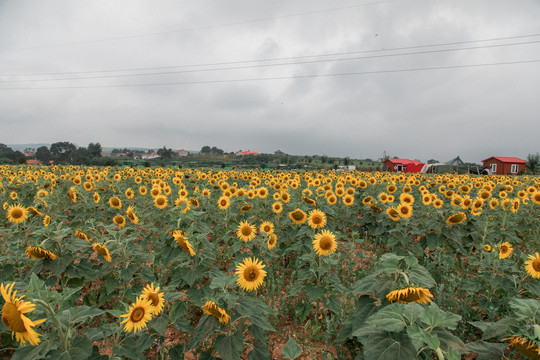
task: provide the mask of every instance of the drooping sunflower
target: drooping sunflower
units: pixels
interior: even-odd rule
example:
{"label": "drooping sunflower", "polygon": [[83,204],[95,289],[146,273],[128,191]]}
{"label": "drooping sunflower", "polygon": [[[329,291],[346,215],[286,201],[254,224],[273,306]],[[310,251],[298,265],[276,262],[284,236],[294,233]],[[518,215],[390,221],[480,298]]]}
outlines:
{"label": "drooping sunflower", "polygon": [[274,202],[272,205],[272,211],[277,214],[282,212],[283,208],[283,206],[281,202]]}
{"label": "drooping sunflower", "polygon": [[55,260],[57,258],[55,254],[47,250],[43,249],[39,247],[27,247],[25,252],[26,256],[30,259],[42,259],[46,258],[51,260]]}
{"label": "drooping sunflower", "polygon": [[528,255],[529,260],[525,261],[525,268],[528,274],[537,279],[540,278],[540,256],[538,252],[536,252],[535,255]]}
{"label": "drooping sunflower", "polygon": [[273,223],[269,221],[266,221],[261,224],[259,229],[261,233],[262,232],[263,232],[269,235],[274,233],[274,225]]}
{"label": "drooping sunflower", "polygon": [[7,210],[7,218],[9,222],[16,223],[20,223],[24,222],[27,218],[28,216],[26,208],[23,207],[19,204],[14,204],[16,205],[11,205]]}
{"label": "drooping sunflower", "polygon": [[420,304],[427,304],[432,301],[433,296],[429,290],[425,288],[419,287],[408,287],[400,289],[394,290],[387,294],[386,297],[390,302],[396,301],[400,303],[405,303],[416,302]]}
{"label": "drooping sunflower", "polygon": [[452,215],[446,220],[446,224],[451,225],[456,225],[464,222],[467,218],[466,214],[462,212],[459,212]]}
{"label": "drooping sunflower", "polygon": [[174,230],[172,234],[174,238],[178,244],[182,249],[190,254],[190,256],[195,256],[196,254],[191,243],[189,242],[187,237],[184,231],[180,230]]}
{"label": "drooping sunflower", "polygon": [[256,258],[249,258],[245,258],[236,268],[235,275],[239,276],[238,277],[236,283],[243,289],[247,291],[255,290],[263,284],[264,279],[266,276],[266,271],[262,269],[266,266]]}
{"label": "drooping sunflower", "polygon": [[120,209],[122,206],[121,200],[117,197],[112,197],[109,199],[109,203],[110,207],[118,209]]}
{"label": "drooping sunflower", "polygon": [[398,210],[393,207],[389,207],[388,209],[387,207],[386,213],[391,220],[395,221],[399,221],[401,218],[399,215]]}
{"label": "drooping sunflower", "polygon": [[126,221],[125,218],[121,215],[115,215],[113,219],[113,223],[117,225],[119,227],[124,227],[126,225]]}
{"label": "drooping sunflower", "polygon": [[407,204],[403,204],[403,203],[397,207],[397,211],[400,217],[405,218],[410,218],[412,215],[413,210],[411,206]]}
{"label": "drooping sunflower", "polygon": [[151,320],[154,309],[153,308],[151,300],[148,299],[142,295],[137,298],[136,303],[131,305],[127,314],[119,315],[126,318],[120,323],[124,325],[124,331],[129,332],[137,332],[143,329],[147,326],[147,322]]}
{"label": "drooping sunflower", "polygon": [[252,209],[252,205],[250,204],[245,204],[247,205],[243,205],[240,209],[241,212],[246,212],[251,210]]}
{"label": "drooping sunflower", "polygon": [[126,214],[129,220],[134,224],[138,224],[139,220],[139,219],[135,213],[134,212],[134,208],[133,206],[129,206],[127,210],[126,209]]}
{"label": "drooping sunflower", "polygon": [[512,245],[508,242],[505,242],[499,246],[499,259],[504,259],[508,257],[512,254],[513,250],[513,249]]}
{"label": "drooping sunflower", "polygon": [[335,237],[333,233],[327,230],[324,230],[320,233],[315,235],[315,239],[312,241],[315,252],[320,256],[327,256],[333,253],[337,250],[337,243]]}
{"label": "drooping sunflower", "polygon": [[154,198],[154,206],[159,209],[164,209],[167,205],[167,197],[163,195],[159,195]]}
{"label": "drooping sunflower", "polygon": [[101,244],[97,243],[93,243],[92,246],[93,248],[98,254],[102,255],[107,262],[111,262],[112,260],[109,251],[107,247]]}
{"label": "drooping sunflower", "polygon": [[230,316],[226,313],[226,311],[216,305],[216,303],[212,301],[207,301],[202,307],[204,314],[210,315],[216,317],[219,321],[219,322],[223,324],[227,324],[230,320]]}
{"label": "drooping sunflower", "polygon": [[89,241],[87,242],[92,242],[92,240],[83,232],[76,230],[75,233],[76,237],[82,240]]}
{"label": "drooping sunflower", "polygon": [[0,284],[0,292],[5,301],[5,303],[2,308],[2,320],[5,326],[15,334],[17,342],[24,346],[27,340],[30,345],[37,345],[40,343],[39,334],[34,331],[33,327],[43,323],[46,319],[37,320],[33,321],[28,318],[24,314],[31,312],[35,309],[35,305],[28,301],[22,301],[23,297],[16,298],[17,291],[12,293],[13,287],[15,283],[14,282],[4,287],[4,283]]}
{"label": "drooping sunflower", "polygon": [[28,212],[33,214],[34,215],[41,217],[44,217],[44,214],[39,211],[34,207],[33,206],[29,206],[27,209]]}
{"label": "drooping sunflower", "polygon": [[218,201],[218,203],[219,209],[224,210],[228,209],[230,205],[230,198],[226,196],[221,196]]}
{"label": "drooping sunflower", "polygon": [[315,209],[310,212],[308,216],[308,224],[310,227],[314,229],[319,228],[323,228],[327,223],[327,218],[325,213],[317,209]]}
{"label": "drooping sunflower", "polygon": [[277,235],[274,233],[273,233],[269,235],[267,242],[267,247],[270,251],[272,249],[276,246],[277,240]]}
{"label": "drooping sunflower", "polygon": [[43,219],[43,225],[46,227],[48,227],[51,221],[51,219],[49,215],[46,215]]}
{"label": "drooping sunflower", "polygon": [[302,196],[301,199],[306,203],[313,206],[316,206],[316,202],[315,200],[310,198],[306,196]]}
{"label": "drooping sunflower", "polygon": [[250,225],[247,221],[242,221],[239,225],[237,229],[237,237],[242,240],[246,242],[250,241],[254,239],[256,235],[256,229],[254,225]]}
{"label": "drooping sunflower", "polygon": [[155,289],[153,283],[146,286],[143,290],[142,296],[151,301],[152,308],[153,306],[152,315],[158,316],[163,310],[165,302],[164,297],[164,292],[159,293],[160,288],[158,285]]}
{"label": "drooping sunflower", "polygon": [[302,224],[306,221],[307,217],[307,214],[303,211],[301,209],[297,208],[297,209],[293,211],[288,214],[290,219],[296,224]]}
{"label": "drooping sunflower", "polygon": [[518,336],[510,336],[512,337],[503,339],[503,341],[509,341],[509,347],[516,349],[517,351],[531,359],[540,359],[540,347],[532,340]]}

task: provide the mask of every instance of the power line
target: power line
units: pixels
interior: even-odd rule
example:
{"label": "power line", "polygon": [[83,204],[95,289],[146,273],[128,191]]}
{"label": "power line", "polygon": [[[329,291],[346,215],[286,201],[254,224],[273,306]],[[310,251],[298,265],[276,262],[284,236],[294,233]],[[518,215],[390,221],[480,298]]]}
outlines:
{"label": "power line", "polygon": [[348,9],[392,2],[398,1],[396,0],[381,0],[383,1],[378,1],[363,3],[340,7],[331,8],[298,13],[289,14],[271,17],[267,17],[243,21],[218,24],[191,28],[158,32],[143,34],[128,35],[103,39],[80,41],[64,43],[43,45],[6,49],[0,49],[0,52],[6,51],[28,50],[55,47],[59,47],[86,44],[90,44],[123,40],[149,37],[179,33],[183,33],[203,30],[207,30],[216,28],[234,26],[267,21],[283,18],[287,18],[303,16]]}
{"label": "power line", "polygon": [[[317,63],[336,61],[341,61],[356,60],[403,56],[418,55],[459,51],[512,46],[540,43],[540,40],[513,43],[486,45],[463,48],[444,49],[403,53],[366,56],[331,59],[323,59],[272,64],[264,64],[216,68],[192,70],[184,70],[129,74],[102,75],[96,76],[86,76],[52,79],[29,79],[7,80],[0,80],[0,83],[9,83],[32,82],[55,81],[110,78],[163,75],[215,71],[281,66]],[[448,45],[453,43],[445,43],[447,44],[430,45],[426,45],[379,50],[375,50],[359,51],[343,53],[325,54],[287,58],[279,58],[271,59],[208,64],[205,66],[218,66],[219,64],[228,65],[257,62],[296,59],[303,59],[313,57],[323,57],[340,55],[387,51]],[[45,76],[75,74],[108,73],[122,71],[130,71],[125,69],[123,70],[114,70],[60,73],[46,73],[26,75],[0,75],[1,76]],[[131,71],[136,71],[161,69],[185,68],[189,66],[185,65],[183,66],[175,66],[155,68],[140,68]],[[492,41],[491,40],[483,40],[469,41],[467,43],[485,41]],[[201,67],[206,65],[201,64],[199,65],[192,65],[192,67]],[[522,37],[529,37],[538,35],[527,35]]]}
{"label": "power line", "polygon": [[38,87],[32,87],[0,88],[0,90],[44,90],[67,89],[80,89],[103,88],[132,87],[166,86],[177,85],[183,85],[206,84],[245,82],[296,79],[317,78],[328,77],[351,76],[378,74],[395,73],[442,70],[468,68],[489,67],[494,66],[540,63],[540,59],[533,60],[528,60],[507,62],[472,64],[444,66],[401,69],[380,70],[372,71],[356,72],[321,74],[300,75],[276,77],[235,79],[221,80],[187,81],[181,82],[151,83],[127,84],[105,85],[79,86]]}

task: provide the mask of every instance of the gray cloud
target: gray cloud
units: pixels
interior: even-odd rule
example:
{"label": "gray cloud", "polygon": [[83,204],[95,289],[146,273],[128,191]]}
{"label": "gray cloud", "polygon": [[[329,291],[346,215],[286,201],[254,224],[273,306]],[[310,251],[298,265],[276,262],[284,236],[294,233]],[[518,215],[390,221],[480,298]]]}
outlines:
{"label": "gray cloud", "polygon": [[[499,38],[540,33],[540,2],[533,0],[513,2],[498,0],[447,1],[399,0],[367,5],[367,1],[336,2],[299,0],[294,2],[210,1],[83,1],[53,0],[45,2],[7,0],[0,3],[0,143],[34,143],[71,141],[81,146],[98,141],[104,146],[172,147],[198,150],[204,145],[217,146],[228,151],[247,149],[268,153],[280,149],[287,153],[379,158],[385,150],[390,155],[414,158],[447,160],[459,154],[464,160],[477,162],[491,155],[524,157],[539,150],[537,141],[539,104],[537,98],[540,68],[537,63],[386,73],[379,71],[540,60],[539,43],[399,56],[380,56],[401,53],[453,49],[540,40],[540,36],[389,51],[395,48]],[[110,70],[152,68],[141,72],[169,72],[160,75],[69,80],[57,80],[63,78],[129,74],[135,72]],[[307,57],[282,61],[296,64],[247,68],[251,65],[278,63],[246,61],[291,57]],[[5,76],[16,74],[66,73],[77,72],[71,75],[31,76]],[[304,63],[309,60],[335,59],[356,56],[364,59]],[[358,75],[294,78],[322,74],[365,73],[376,73]],[[307,58],[308,55],[350,53],[346,55]],[[81,88],[28,90],[19,88],[75,87]],[[188,83],[183,85],[129,86],[122,85]],[[278,80],[238,81],[230,80],[283,78]],[[207,66],[211,64],[236,62],[235,64]],[[197,69],[206,71],[169,73]]]}

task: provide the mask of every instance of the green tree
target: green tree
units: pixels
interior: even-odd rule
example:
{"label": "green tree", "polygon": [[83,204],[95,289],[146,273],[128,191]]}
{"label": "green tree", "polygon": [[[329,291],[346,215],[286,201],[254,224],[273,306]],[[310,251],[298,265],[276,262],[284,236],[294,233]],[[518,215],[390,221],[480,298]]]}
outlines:
{"label": "green tree", "polygon": [[211,150],[210,146],[203,146],[201,149],[200,153],[205,154],[210,153],[211,151]]}
{"label": "green tree", "polygon": [[90,157],[95,158],[101,157],[102,149],[102,145],[101,147],[100,143],[90,143],[87,148]]}
{"label": "green tree", "polygon": [[48,147],[44,146],[42,146],[37,149],[35,154],[36,158],[42,162],[44,164],[49,164],[49,161],[52,160],[52,155]]}
{"label": "green tree", "polygon": [[158,150],[157,152],[161,159],[167,161],[171,160],[171,159],[175,153],[174,152],[172,149],[166,148],[164,145],[163,148],[159,149]]}
{"label": "green tree", "polygon": [[538,153],[534,154],[528,154],[527,158],[528,164],[527,162],[527,167],[533,175],[534,173],[535,175],[536,168],[538,168],[540,161],[540,154]]}
{"label": "green tree", "polygon": [[66,163],[71,161],[71,156],[73,152],[77,149],[75,145],[69,142],[56,142],[51,145],[50,150],[51,153],[55,162],[62,163]]}

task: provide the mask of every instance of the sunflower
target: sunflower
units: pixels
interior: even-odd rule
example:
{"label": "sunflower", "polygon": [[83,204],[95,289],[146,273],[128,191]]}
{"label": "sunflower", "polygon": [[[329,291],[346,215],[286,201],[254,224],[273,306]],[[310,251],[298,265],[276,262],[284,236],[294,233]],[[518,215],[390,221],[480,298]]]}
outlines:
{"label": "sunflower", "polygon": [[163,292],[159,292],[160,288],[159,286],[155,288],[154,287],[153,283],[146,286],[143,290],[142,296],[147,300],[151,301],[153,309],[151,314],[156,316],[160,314],[163,310],[165,301]]}
{"label": "sunflower", "polygon": [[140,186],[139,189],[139,193],[144,196],[144,194],[145,196],[147,192],[147,188],[144,186]]}
{"label": "sunflower", "polygon": [[87,182],[84,182],[83,186],[86,191],[91,191],[93,188],[93,186],[91,182],[85,181]]}
{"label": "sunflower", "polygon": [[443,201],[437,198],[438,199],[433,200],[433,202],[432,203],[435,208],[440,209],[443,205]]}
{"label": "sunflower", "polygon": [[512,245],[508,242],[505,242],[499,246],[499,259],[504,259],[508,257],[512,254],[513,250],[513,249]]}
{"label": "sunflower", "polygon": [[44,322],[46,319],[32,321],[23,314],[29,313],[35,309],[35,305],[31,302],[22,300],[23,297],[16,298],[17,290],[12,294],[13,287],[15,283],[14,282],[9,285],[0,284],[0,292],[5,301],[5,303],[2,308],[2,320],[5,326],[14,333],[18,342],[24,346],[27,341],[34,346],[40,343],[39,334],[34,331],[33,327]]}
{"label": "sunflower", "polygon": [[344,196],[343,197],[342,199],[343,203],[347,206],[352,206],[354,203],[354,195],[348,194]]}
{"label": "sunflower", "polygon": [[308,218],[308,224],[311,228],[315,229],[318,228],[322,228],[326,225],[327,221],[327,218],[325,213],[319,210],[315,209],[310,212]]}
{"label": "sunflower", "polygon": [[416,302],[420,304],[427,304],[432,301],[433,296],[429,290],[421,287],[406,287],[406,288],[394,290],[385,296],[391,302],[396,301],[400,303],[405,303]]}
{"label": "sunflower", "polygon": [[536,191],[531,195],[531,199],[535,204],[540,205],[540,191]]}
{"label": "sunflower", "polygon": [[531,359],[540,359],[540,348],[535,341],[518,336],[510,336],[512,337],[503,339],[503,341],[509,341],[509,346],[517,350],[517,351]]}
{"label": "sunflower", "polygon": [[189,201],[190,205],[196,208],[200,207],[199,206],[199,203],[197,199],[193,198],[189,198]]}
{"label": "sunflower", "polygon": [[488,252],[492,252],[493,250],[493,249],[489,244],[485,244],[483,247],[484,250]]}
{"label": "sunflower", "polygon": [[48,227],[51,221],[51,219],[49,215],[46,215],[43,220],[43,225],[46,227]]}
{"label": "sunflower", "polygon": [[272,205],[272,211],[277,214],[282,212],[283,208],[283,206],[281,202],[274,202]]}
{"label": "sunflower", "polygon": [[75,233],[76,237],[83,240],[90,242],[92,242],[92,240],[83,232],[76,230]]}
{"label": "sunflower", "polygon": [[152,305],[152,301],[147,298],[143,294],[137,298],[136,303],[131,305],[127,314],[119,315],[123,317],[127,318],[120,323],[124,324],[124,331],[129,332],[133,331],[134,333],[139,331],[146,327],[147,322],[151,320],[154,309]]}
{"label": "sunflower", "polygon": [[10,193],[10,197],[12,200],[16,200],[18,196],[16,192],[12,192]]}
{"label": "sunflower", "polygon": [[373,199],[372,196],[369,196],[365,197],[362,201],[363,204],[368,206],[372,203]]}
{"label": "sunflower", "polygon": [[7,220],[13,223],[20,223],[24,222],[27,218],[28,217],[27,210],[19,204],[15,204],[10,206],[7,211]]}
{"label": "sunflower", "polygon": [[387,208],[386,213],[391,220],[395,221],[399,221],[401,217],[400,217],[398,212],[396,208],[392,207],[388,207],[390,208]]}
{"label": "sunflower", "polygon": [[496,208],[499,204],[499,202],[496,198],[492,198],[489,202],[489,206],[492,210]]}
{"label": "sunflower", "polygon": [[164,209],[167,205],[167,197],[163,195],[159,195],[154,198],[154,206],[159,209]]}
{"label": "sunflower", "polygon": [[308,197],[304,196],[302,196],[301,199],[306,203],[313,206],[316,206],[316,201]]}
{"label": "sunflower", "polygon": [[240,209],[241,212],[246,212],[251,210],[252,209],[252,205],[250,204],[245,204],[247,205],[243,205]]}
{"label": "sunflower", "polygon": [[467,219],[466,214],[462,212],[459,212],[452,215],[446,220],[446,224],[451,225],[455,225],[459,224],[463,222]]}
{"label": "sunflower", "polygon": [[263,232],[269,235],[274,233],[274,225],[272,222],[266,221],[260,225],[260,232]]}
{"label": "sunflower", "polygon": [[326,197],[327,202],[329,205],[333,205],[337,203],[337,197],[333,194],[331,194]]}
{"label": "sunflower", "polygon": [[230,204],[230,198],[226,196],[221,196],[218,201],[218,205],[221,210],[225,210],[229,208]]}
{"label": "sunflower", "polygon": [[267,197],[268,193],[268,191],[266,187],[260,187],[258,190],[257,194],[259,198],[264,199]]}
{"label": "sunflower", "polygon": [[314,250],[319,256],[327,256],[335,252],[337,248],[337,243],[335,237],[333,233],[327,230],[324,230],[320,233],[315,235],[315,239],[312,241]]}
{"label": "sunflower", "polygon": [[111,262],[112,260],[109,251],[107,247],[101,244],[97,243],[93,243],[92,246],[93,248],[98,254],[102,255],[107,262]]}
{"label": "sunflower", "polygon": [[125,218],[121,215],[116,215],[113,219],[113,223],[120,227],[124,227],[126,223],[126,222]]}
{"label": "sunflower", "polygon": [[306,221],[307,217],[307,214],[303,211],[302,210],[297,208],[297,209],[293,211],[288,214],[290,219],[296,224],[302,224]]}
{"label": "sunflower", "polygon": [[178,230],[174,230],[176,231],[173,231],[172,235],[178,244],[182,249],[190,254],[190,256],[195,256],[196,254],[191,243],[188,240],[186,235],[184,231]]}
{"label": "sunflower", "polygon": [[161,193],[161,192],[160,188],[156,187],[153,187],[150,191],[151,196],[155,198],[156,197],[160,195]]}
{"label": "sunflower", "polygon": [[400,217],[405,218],[409,218],[412,216],[412,212],[413,210],[411,206],[407,204],[401,204],[397,207],[397,211]]}
{"label": "sunflower", "polygon": [[511,208],[512,213],[517,213],[520,206],[520,200],[519,198],[515,198],[515,199],[511,201],[511,205],[512,203],[510,210]]}
{"label": "sunflower", "polygon": [[269,235],[267,242],[267,247],[270,251],[272,249],[276,246],[277,240],[277,235],[274,233],[273,233]]}
{"label": "sunflower", "polygon": [[126,189],[125,194],[128,199],[130,199],[134,197],[134,192],[131,188],[127,188],[129,189]]}
{"label": "sunflower", "polygon": [[25,252],[27,257],[30,259],[42,259],[46,258],[51,260],[55,260],[57,258],[55,254],[51,252],[41,248],[37,247],[27,247]]}
{"label": "sunflower", "polygon": [[414,198],[411,194],[405,192],[400,195],[400,202],[403,203],[410,205],[414,204],[415,199]]}
{"label": "sunflower", "polygon": [[95,192],[93,195],[93,200],[95,204],[98,204],[100,200],[100,196],[99,193]]}
{"label": "sunflower", "polygon": [[202,307],[204,314],[211,315],[215,317],[219,320],[219,322],[223,324],[227,324],[230,320],[230,316],[226,313],[226,311],[217,306],[215,302],[211,301],[207,301]]}
{"label": "sunflower", "polygon": [[235,273],[238,277],[236,283],[243,289],[247,291],[255,290],[262,285],[267,272],[262,269],[266,266],[256,258],[250,258],[246,258],[236,267],[236,271]]}
{"label": "sunflower", "polygon": [[239,225],[237,229],[237,237],[246,242],[250,241],[254,239],[256,235],[256,229],[254,225],[250,225],[247,221],[242,221]]}
{"label": "sunflower", "polygon": [[392,184],[392,185],[387,186],[387,192],[391,194],[395,192],[396,190],[397,192],[397,188],[396,186]]}
{"label": "sunflower", "polygon": [[29,206],[27,209],[28,212],[33,214],[34,215],[41,217],[42,217],[45,215],[39,211],[34,207],[33,206]]}
{"label": "sunflower", "polygon": [[536,279],[540,278],[540,256],[538,252],[536,252],[535,255],[528,255],[529,260],[525,261],[525,266],[527,273]]}
{"label": "sunflower", "polygon": [[138,224],[139,220],[139,219],[134,212],[134,208],[133,206],[129,206],[127,210],[126,209],[126,214],[129,220],[134,224]]}
{"label": "sunflower", "polygon": [[110,207],[118,209],[120,209],[122,206],[121,200],[117,197],[112,197],[109,199],[109,203]]}

